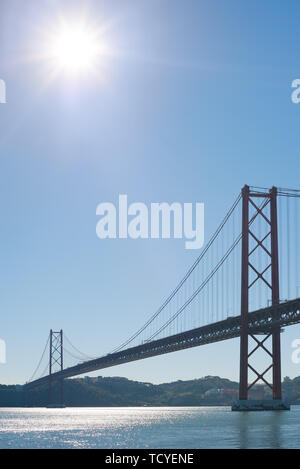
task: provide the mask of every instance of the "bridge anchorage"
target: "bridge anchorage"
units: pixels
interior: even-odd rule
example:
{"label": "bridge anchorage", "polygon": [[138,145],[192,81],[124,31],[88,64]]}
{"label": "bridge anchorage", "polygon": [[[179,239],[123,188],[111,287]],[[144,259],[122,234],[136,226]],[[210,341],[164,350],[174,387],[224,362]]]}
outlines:
{"label": "bridge anchorage", "polygon": [[[299,221],[298,223],[300,190],[273,188],[259,188],[246,185],[198,257],[176,287],[143,326],[111,353],[95,358],[89,357],[74,346],[65,334],[63,344],[63,332],[51,331],[41,359],[30,381],[23,386],[25,391],[49,387],[49,407],[64,407],[63,380],[72,377],[117,365],[207,344],[240,337],[240,372],[239,399],[231,406],[234,411],[273,410],[288,410],[289,406],[282,400],[280,335],[284,327],[300,323],[300,271]],[[257,383],[263,383],[264,391],[269,390],[270,399],[253,401],[253,392]],[[50,345],[49,361],[41,367],[49,341]],[[58,395],[54,382],[59,384],[60,394],[54,403],[54,390]],[[63,367],[71,356],[76,362]],[[34,378],[40,368],[45,368],[39,378]],[[290,212],[293,207],[295,211],[291,219]]]}

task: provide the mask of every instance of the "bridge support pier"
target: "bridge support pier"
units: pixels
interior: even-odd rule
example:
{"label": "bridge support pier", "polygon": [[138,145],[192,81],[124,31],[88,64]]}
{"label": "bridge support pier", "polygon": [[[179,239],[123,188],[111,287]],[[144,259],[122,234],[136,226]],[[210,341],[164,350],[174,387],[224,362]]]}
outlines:
{"label": "bridge support pier", "polygon": [[[249,303],[249,292],[252,286],[258,281],[266,285],[271,292],[273,306],[280,303],[279,288],[279,269],[277,211],[277,188],[273,187],[269,192],[250,191],[250,187],[246,185],[242,190],[242,255],[241,278],[241,321],[240,344],[240,377],[239,400],[232,406],[232,410],[289,410],[289,406],[282,401],[281,378],[280,331],[280,326],[273,326],[272,330],[267,330],[263,333],[259,331],[249,331],[248,323]],[[248,391],[260,380],[272,390],[273,399],[267,400],[248,400]],[[257,371],[254,364],[249,364],[249,359],[258,350],[263,351],[271,357],[271,364],[262,372]],[[266,265],[261,271],[252,259],[252,254],[259,248],[263,250],[266,260]],[[261,240],[255,230],[255,221],[259,217],[266,227],[266,232]],[[254,381],[249,384],[248,376],[249,368],[255,376]],[[272,351],[268,350],[265,343],[270,337],[272,341]],[[254,347],[249,353],[249,337],[254,343]],[[267,378],[267,372],[272,372],[272,383]],[[250,217],[250,206],[253,212]],[[252,274],[251,280],[248,272]],[[250,238],[252,243],[250,248]]]}
{"label": "bridge support pier", "polygon": [[282,410],[290,410],[290,406],[286,403],[281,400],[282,399],[276,400],[272,399],[268,400],[255,400],[248,399],[244,400],[239,400],[235,402],[232,406],[232,411],[264,411],[271,410],[275,411]]}
{"label": "bridge support pier", "polygon": [[64,396],[63,379],[60,380],[59,385],[59,396],[58,403],[55,403],[53,397],[53,390],[52,375],[54,371],[55,366],[59,368],[59,372],[63,370],[63,331],[53,331],[51,328],[50,333],[50,351],[49,370],[49,374],[48,403],[47,408],[64,408]]}

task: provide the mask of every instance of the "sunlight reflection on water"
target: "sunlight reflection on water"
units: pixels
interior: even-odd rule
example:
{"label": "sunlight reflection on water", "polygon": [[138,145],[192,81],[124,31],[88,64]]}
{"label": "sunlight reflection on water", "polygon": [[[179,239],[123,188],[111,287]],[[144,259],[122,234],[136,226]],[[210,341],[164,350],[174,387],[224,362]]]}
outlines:
{"label": "sunlight reflection on water", "polygon": [[247,413],[231,412],[230,407],[197,407],[87,408],[47,409],[43,408],[0,408],[0,448],[150,448],[300,448],[300,406],[294,406],[290,412],[257,412]]}

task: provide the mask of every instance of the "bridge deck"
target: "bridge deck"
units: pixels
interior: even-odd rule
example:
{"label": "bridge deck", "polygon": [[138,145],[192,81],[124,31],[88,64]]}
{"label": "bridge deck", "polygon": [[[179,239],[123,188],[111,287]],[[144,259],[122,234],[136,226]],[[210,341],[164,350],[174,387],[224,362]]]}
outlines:
{"label": "bridge deck", "polygon": [[[184,349],[234,338],[240,336],[240,316],[236,316],[231,318],[198,328],[133,347],[92,360],[87,361],[52,374],[50,379],[53,381],[71,377],[90,372],[150,357],[164,354]],[[282,327],[298,323],[300,323],[300,298],[249,313],[249,332],[254,333],[258,333],[271,332],[274,326],[278,326]],[[24,388],[29,390],[49,383],[49,375],[39,379],[25,384]]]}

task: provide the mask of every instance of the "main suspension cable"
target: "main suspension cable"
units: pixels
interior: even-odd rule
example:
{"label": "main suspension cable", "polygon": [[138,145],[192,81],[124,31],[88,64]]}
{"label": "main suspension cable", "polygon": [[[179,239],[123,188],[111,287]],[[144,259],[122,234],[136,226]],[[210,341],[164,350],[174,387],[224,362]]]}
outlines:
{"label": "main suspension cable", "polygon": [[34,372],[29,381],[32,381],[38,370],[40,366],[46,351],[49,341],[50,337],[50,333],[48,336],[48,338],[46,344],[41,357],[37,366]]}
{"label": "main suspension cable", "polygon": [[160,307],[148,320],[141,328],[126,341],[112,351],[111,353],[114,353],[120,350],[126,346],[130,343],[139,335],[145,330],[170,302],[175,295],[190,276],[195,269],[199,263],[203,258],[225,225],[239,203],[241,199],[241,194],[239,194],[232,206],[215,232],[204,249],[202,253],[201,253],[174,290],[173,290],[169,296],[163,303]]}

